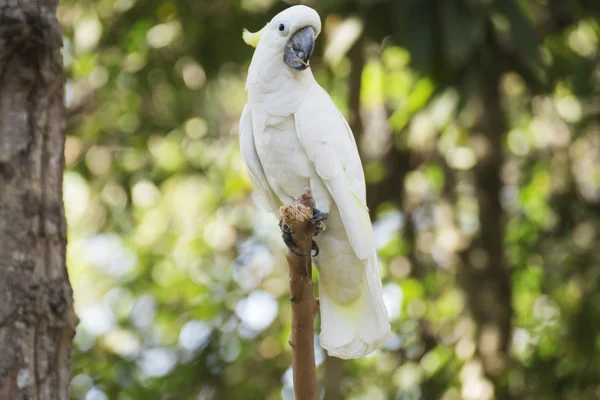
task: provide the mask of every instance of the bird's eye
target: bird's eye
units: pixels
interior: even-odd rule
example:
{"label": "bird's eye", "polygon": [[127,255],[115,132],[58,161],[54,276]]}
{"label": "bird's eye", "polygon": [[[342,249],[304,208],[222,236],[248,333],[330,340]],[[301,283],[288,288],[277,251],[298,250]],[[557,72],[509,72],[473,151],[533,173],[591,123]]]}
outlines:
{"label": "bird's eye", "polygon": [[287,36],[289,29],[288,24],[284,23],[280,23],[277,28],[281,36]]}

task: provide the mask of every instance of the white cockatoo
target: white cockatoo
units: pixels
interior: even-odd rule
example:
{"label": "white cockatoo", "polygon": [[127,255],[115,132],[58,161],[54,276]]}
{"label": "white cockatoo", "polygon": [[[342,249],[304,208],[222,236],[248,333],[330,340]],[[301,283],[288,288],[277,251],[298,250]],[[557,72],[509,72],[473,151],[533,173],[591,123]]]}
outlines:
{"label": "white cockatoo", "polygon": [[383,299],[383,292],[371,222],[366,204],[366,188],[364,175],[355,140],[350,128],[328,94],[316,81],[308,64],[321,29],[321,21],[316,11],[306,6],[299,5],[288,8],[277,15],[258,33],[244,32],[244,40],[255,48],[246,83],[248,102],[243,111],[240,122],[240,147],[257,203],[267,211],[276,215],[281,204],[294,204],[296,197],[309,187],[319,210],[329,214],[325,231],[315,238],[320,253],[314,259],[319,275],[319,293],[321,320],[320,342],[330,355],[345,359],[360,357],[372,352],[384,343],[391,335],[390,325]]}

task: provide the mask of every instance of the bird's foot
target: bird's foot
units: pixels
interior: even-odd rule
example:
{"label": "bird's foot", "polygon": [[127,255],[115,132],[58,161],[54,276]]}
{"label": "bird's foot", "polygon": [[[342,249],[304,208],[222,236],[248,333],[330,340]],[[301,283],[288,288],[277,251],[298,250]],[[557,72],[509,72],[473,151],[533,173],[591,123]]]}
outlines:
{"label": "bird's foot", "polygon": [[282,232],[282,237],[284,242],[288,249],[294,253],[296,255],[301,257],[306,256],[306,254],[302,253],[295,245],[292,238],[293,231],[285,224],[284,225],[282,220],[279,221],[279,226]]}
{"label": "bird's foot", "polygon": [[311,256],[316,257],[319,253],[319,249],[317,244],[313,239],[312,242],[312,246],[311,250],[314,251],[314,254]]}
{"label": "bird's foot", "polygon": [[[315,208],[313,210],[313,216],[311,220],[312,223],[314,224],[318,224],[322,221],[326,220],[328,217],[328,213],[322,212],[319,210]],[[318,231],[317,234],[321,232],[319,231]]]}
{"label": "bird's foot", "polygon": [[[322,221],[326,220],[328,217],[328,213],[321,212],[321,211],[315,208],[313,210],[313,216],[310,222],[315,226],[315,231],[312,236],[316,236],[325,229],[325,225]],[[314,252],[313,257],[315,257],[319,254],[319,250],[318,246],[314,240],[312,242],[312,249]]]}
{"label": "bird's foot", "polygon": [[[292,236],[293,232],[290,227],[283,223],[283,220],[280,219],[279,226],[282,232],[282,238],[288,249],[296,255],[301,257],[308,255],[301,252],[296,246],[293,241]],[[321,211],[315,208],[313,211],[313,216],[310,222],[314,225],[315,229],[313,236],[317,236],[319,233],[325,229],[325,225],[322,221],[326,220],[328,217],[328,213],[321,212]],[[312,243],[311,250],[314,251],[313,257],[316,257],[319,253],[319,249],[317,244],[313,239]]]}

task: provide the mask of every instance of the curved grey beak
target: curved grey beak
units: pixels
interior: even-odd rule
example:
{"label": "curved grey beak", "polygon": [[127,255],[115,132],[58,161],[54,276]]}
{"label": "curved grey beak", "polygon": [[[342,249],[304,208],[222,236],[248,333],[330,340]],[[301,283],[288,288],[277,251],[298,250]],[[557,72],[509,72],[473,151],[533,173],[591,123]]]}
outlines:
{"label": "curved grey beak", "polygon": [[313,28],[309,26],[306,26],[296,31],[288,41],[284,49],[284,62],[289,66],[297,70],[304,70],[309,67],[309,60],[314,50],[315,36],[315,32]]}

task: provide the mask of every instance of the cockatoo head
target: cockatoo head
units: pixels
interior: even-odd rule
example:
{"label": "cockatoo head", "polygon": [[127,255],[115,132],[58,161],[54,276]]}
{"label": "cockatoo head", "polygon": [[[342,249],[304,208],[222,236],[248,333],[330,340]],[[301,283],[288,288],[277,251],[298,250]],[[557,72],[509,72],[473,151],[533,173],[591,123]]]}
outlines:
{"label": "cockatoo head", "polygon": [[305,70],[309,65],[309,61],[314,49],[315,40],[321,30],[321,22],[318,13],[308,6],[297,5],[286,9],[278,14],[262,29],[254,34],[244,29],[243,38],[246,43],[256,48],[255,53],[265,53],[282,52],[282,61],[289,67],[299,71]]}

